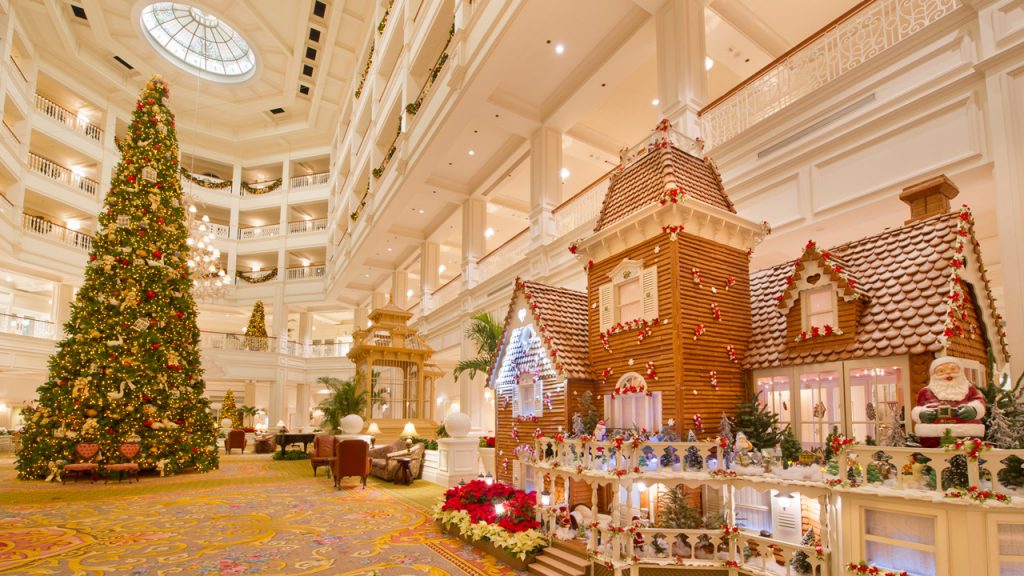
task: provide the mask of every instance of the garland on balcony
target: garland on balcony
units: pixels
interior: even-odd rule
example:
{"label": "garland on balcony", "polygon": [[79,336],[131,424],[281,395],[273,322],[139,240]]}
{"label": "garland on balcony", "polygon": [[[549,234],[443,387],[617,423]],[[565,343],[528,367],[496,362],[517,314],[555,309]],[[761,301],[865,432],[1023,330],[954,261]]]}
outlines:
{"label": "garland on balcony", "polygon": [[357,221],[360,216],[362,209],[365,207],[370,188],[369,182],[367,182],[366,190],[361,198],[357,209],[350,213],[350,218],[353,222]]}
{"label": "garland on balcony", "polygon": [[245,275],[253,273],[247,273],[240,271],[236,271],[236,277],[250,284],[257,284],[267,282],[277,277],[278,270],[276,267],[269,270],[261,276],[255,278]]}
{"label": "garland on balcony", "polygon": [[194,184],[210,189],[215,189],[217,190],[230,188],[232,185],[232,181],[230,180],[213,181],[193,174],[184,168],[180,168],[180,173],[183,178]]}
{"label": "garland on balcony", "polygon": [[397,150],[397,143],[402,131],[401,126],[401,122],[400,122],[394,139],[383,159],[378,167],[374,168],[372,172],[374,178],[380,178],[383,174]]}
{"label": "garland on balcony", "polygon": [[247,194],[256,195],[269,193],[279,189],[283,183],[283,178],[279,178],[264,186],[253,186],[243,181],[241,184],[241,190]]}
{"label": "garland on balcony", "polygon": [[356,99],[360,98],[366,80],[372,63],[375,46],[375,39],[371,39],[368,56],[362,72],[360,78],[357,88],[354,95]]}
{"label": "garland on balcony", "polygon": [[455,29],[454,21],[449,29],[449,33],[441,54],[437,61],[428,74],[428,78],[415,101],[406,105],[405,110],[410,115],[415,115],[418,111],[429,89],[433,84],[443,68],[449,56],[447,49],[454,35]]}

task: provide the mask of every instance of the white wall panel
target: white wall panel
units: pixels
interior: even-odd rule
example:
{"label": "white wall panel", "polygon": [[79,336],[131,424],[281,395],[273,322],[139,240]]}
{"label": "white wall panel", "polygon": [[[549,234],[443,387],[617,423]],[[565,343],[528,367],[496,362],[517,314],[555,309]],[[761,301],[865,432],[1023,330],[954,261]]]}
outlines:
{"label": "white wall panel", "polygon": [[767,220],[773,228],[796,222],[803,219],[800,208],[800,181],[799,174],[795,173],[783,179],[770,184],[763,188],[745,196],[740,200],[735,201],[738,214],[755,221]]}

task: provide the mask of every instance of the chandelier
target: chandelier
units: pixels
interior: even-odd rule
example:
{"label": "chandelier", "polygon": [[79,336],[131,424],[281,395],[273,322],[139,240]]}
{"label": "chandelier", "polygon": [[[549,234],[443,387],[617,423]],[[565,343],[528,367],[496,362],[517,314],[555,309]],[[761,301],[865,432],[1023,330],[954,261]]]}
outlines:
{"label": "chandelier", "polygon": [[219,260],[221,253],[214,245],[215,235],[207,215],[197,218],[197,208],[194,202],[190,201],[187,212],[186,223],[190,234],[186,241],[188,247],[187,262],[192,282],[192,290],[194,297],[198,300],[212,300],[222,297],[227,291],[229,284],[229,279],[221,266]]}

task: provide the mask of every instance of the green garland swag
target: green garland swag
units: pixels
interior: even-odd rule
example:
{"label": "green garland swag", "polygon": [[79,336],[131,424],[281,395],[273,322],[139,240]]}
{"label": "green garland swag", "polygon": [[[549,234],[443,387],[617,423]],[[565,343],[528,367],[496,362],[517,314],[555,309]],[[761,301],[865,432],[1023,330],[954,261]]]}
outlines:
{"label": "green garland swag", "polygon": [[266,272],[267,273],[257,278],[248,277],[243,271],[236,271],[236,277],[250,284],[257,284],[267,282],[277,277],[278,270],[276,267]]}
{"label": "green garland swag", "polygon": [[254,195],[266,194],[274,191],[281,187],[283,180],[282,178],[278,178],[268,185],[262,186],[253,186],[243,181],[241,184],[241,188],[244,193]]}
{"label": "green garland swag", "polygon": [[366,63],[361,74],[359,83],[355,92],[355,99],[361,98],[360,97],[372,63],[375,46],[375,40],[371,40],[371,43]]}
{"label": "green garland swag", "polygon": [[224,180],[217,182],[200,177],[193,174],[184,168],[180,169],[181,176],[190,182],[205,188],[218,190],[229,188],[233,185],[231,180]]}

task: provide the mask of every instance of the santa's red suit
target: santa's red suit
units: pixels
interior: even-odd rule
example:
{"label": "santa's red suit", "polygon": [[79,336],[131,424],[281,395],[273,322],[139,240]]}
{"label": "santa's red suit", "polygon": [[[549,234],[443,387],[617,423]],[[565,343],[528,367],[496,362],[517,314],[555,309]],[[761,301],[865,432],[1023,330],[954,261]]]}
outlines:
{"label": "santa's red suit", "polygon": [[[955,438],[969,437],[985,438],[985,427],[982,420],[986,412],[985,398],[980,391],[967,380],[962,371],[956,376],[943,377],[935,374],[935,369],[938,365],[946,363],[959,363],[956,359],[946,358],[937,359],[932,366],[932,377],[928,386],[920,390],[917,397],[916,406],[912,411],[912,416],[915,423],[914,431],[923,447],[935,447],[939,445],[940,439],[948,428]],[[958,409],[964,406],[968,406],[974,409],[974,416],[969,419],[958,418]],[[930,422],[922,422],[922,413],[935,411],[935,418]]]}

